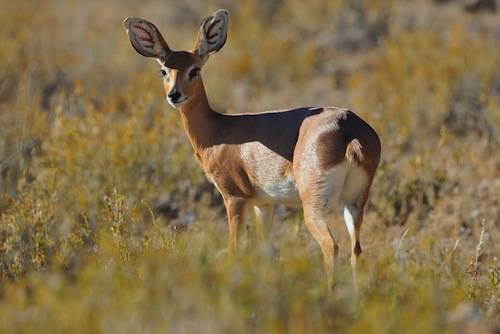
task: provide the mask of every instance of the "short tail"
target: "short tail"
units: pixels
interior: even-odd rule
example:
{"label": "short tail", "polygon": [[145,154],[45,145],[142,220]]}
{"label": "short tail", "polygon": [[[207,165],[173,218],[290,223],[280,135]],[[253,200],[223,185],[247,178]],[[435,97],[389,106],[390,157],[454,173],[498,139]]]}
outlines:
{"label": "short tail", "polygon": [[350,163],[356,163],[360,164],[363,159],[362,145],[361,144],[358,139],[353,139],[347,144],[345,156],[346,160]]}

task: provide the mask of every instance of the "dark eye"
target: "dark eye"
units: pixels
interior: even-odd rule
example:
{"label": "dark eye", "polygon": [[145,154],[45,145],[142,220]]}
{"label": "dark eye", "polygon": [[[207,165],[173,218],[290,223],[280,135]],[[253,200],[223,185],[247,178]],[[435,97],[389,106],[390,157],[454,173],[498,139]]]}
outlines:
{"label": "dark eye", "polygon": [[191,80],[195,78],[199,73],[200,72],[200,68],[196,68],[198,67],[194,68],[189,72],[189,80]]}
{"label": "dark eye", "polygon": [[166,70],[162,69],[161,68],[160,73],[164,78],[167,74]]}

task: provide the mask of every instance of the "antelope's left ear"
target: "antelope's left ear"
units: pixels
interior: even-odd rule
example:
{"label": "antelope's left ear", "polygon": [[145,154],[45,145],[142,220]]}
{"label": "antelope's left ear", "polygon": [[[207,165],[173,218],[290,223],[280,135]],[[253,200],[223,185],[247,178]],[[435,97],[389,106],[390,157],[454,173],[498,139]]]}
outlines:
{"label": "antelope's left ear", "polygon": [[220,50],[225,44],[227,36],[229,17],[229,12],[224,9],[220,9],[202,21],[195,46],[194,51],[202,60],[204,64],[210,55]]}

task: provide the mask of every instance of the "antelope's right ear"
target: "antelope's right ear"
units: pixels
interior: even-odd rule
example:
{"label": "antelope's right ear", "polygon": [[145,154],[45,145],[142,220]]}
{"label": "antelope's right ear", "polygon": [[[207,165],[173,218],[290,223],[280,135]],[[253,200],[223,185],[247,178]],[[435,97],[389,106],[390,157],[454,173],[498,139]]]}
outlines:
{"label": "antelope's right ear", "polygon": [[225,44],[227,37],[229,13],[226,9],[220,9],[203,20],[201,24],[195,46],[194,51],[202,60],[204,64],[210,55],[219,51]]}
{"label": "antelope's right ear", "polygon": [[128,17],[123,24],[129,37],[131,44],[138,53],[146,57],[154,57],[162,64],[167,60],[168,55],[172,52],[159,31],[154,24],[145,20],[138,18],[132,18]]}

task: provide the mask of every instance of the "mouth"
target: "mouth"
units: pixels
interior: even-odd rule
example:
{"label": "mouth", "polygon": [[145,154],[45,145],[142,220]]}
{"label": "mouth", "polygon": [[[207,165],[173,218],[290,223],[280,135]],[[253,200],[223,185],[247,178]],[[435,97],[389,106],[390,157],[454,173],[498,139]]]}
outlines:
{"label": "mouth", "polygon": [[167,98],[168,102],[171,106],[175,108],[179,108],[183,103],[187,101],[187,98],[185,97],[181,100],[172,101],[171,99]]}

